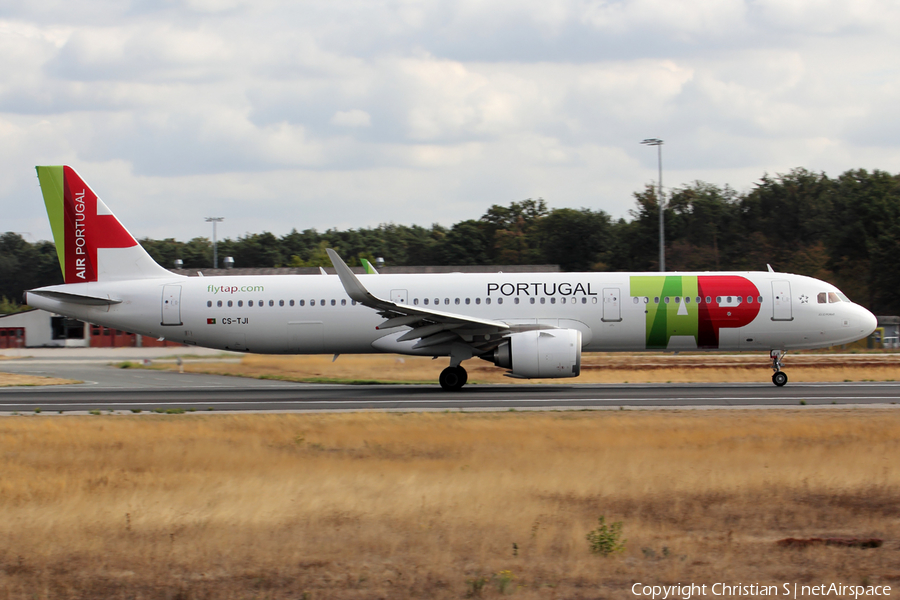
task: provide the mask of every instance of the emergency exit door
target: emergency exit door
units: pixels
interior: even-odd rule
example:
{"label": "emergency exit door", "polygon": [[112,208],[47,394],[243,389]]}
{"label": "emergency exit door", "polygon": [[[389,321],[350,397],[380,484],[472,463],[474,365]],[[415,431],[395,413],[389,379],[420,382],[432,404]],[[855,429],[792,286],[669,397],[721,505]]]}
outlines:
{"label": "emergency exit door", "polygon": [[165,285],[163,289],[162,300],[162,316],[161,325],[182,325],[180,303],[180,299],[182,286],[178,285]]}
{"label": "emergency exit door", "polygon": [[602,322],[616,322],[621,321],[620,298],[620,288],[603,288]]}

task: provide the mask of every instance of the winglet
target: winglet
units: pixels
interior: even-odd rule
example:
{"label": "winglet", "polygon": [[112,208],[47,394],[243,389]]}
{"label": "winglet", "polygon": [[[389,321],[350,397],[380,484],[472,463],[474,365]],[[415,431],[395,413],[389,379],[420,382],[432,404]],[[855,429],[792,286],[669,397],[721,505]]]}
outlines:
{"label": "winglet", "polygon": [[774,270],[770,264],[767,264],[768,273],[769,272],[775,272]]}
{"label": "winglet", "polygon": [[371,262],[364,258],[361,258],[360,260],[366,274],[379,274],[375,267],[371,263]]}
{"label": "winglet", "polygon": [[378,301],[362,284],[351,270],[337,253],[332,248],[327,248],[326,251],[335,269],[346,292],[351,299],[361,303],[367,304]]}

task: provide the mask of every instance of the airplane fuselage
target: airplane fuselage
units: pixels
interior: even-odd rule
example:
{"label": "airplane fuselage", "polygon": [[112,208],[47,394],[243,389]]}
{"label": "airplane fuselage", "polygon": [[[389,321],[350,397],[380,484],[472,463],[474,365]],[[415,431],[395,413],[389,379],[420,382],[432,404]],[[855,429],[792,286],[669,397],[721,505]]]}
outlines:
{"label": "airplane fuselage", "polygon": [[[744,351],[788,350],[823,347],[850,342],[868,334],[874,326],[870,312],[848,300],[831,284],[803,276],[773,272],[700,273],[537,273],[360,275],[360,280],[373,295],[405,305],[519,325],[535,324],[581,331],[582,351],[705,350]],[[113,328],[210,348],[275,354],[396,352],[409,354],[440,355],[439,348],[412,348],[414,342],[395,341],[409,328],[375,329],[384,319],[371,309],[350,299],[336,275],[184,277],[174,275],[170,278],[96,282],[41,288],[116,301],[107,305],[80,304],[29,293],[27,304]]]}

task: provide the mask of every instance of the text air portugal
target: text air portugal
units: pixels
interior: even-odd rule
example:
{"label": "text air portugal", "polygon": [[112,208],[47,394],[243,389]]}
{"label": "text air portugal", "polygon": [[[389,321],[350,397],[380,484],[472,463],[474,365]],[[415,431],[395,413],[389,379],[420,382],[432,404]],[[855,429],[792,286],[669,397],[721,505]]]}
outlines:
{"label": "text air portugal", "polygon": [[65,283],[97,282],[97,248],[125,248],[136,246],[137,242],[121,225],[115,217],[110,214],[107,208],[72,169],[64,166],[64,212],[65,234]]}

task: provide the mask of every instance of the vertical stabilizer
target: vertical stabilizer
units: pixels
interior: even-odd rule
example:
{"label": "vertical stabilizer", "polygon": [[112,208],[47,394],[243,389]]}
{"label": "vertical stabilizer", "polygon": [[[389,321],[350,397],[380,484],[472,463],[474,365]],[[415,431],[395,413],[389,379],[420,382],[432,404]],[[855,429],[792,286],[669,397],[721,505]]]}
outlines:
{"label": "vertical stabilizer", "polygon": [[67,166],[37,166],[37,171],[65,283],[72,283],[174,276],[155,262],[137,242],[107,207],[72,168]]}

